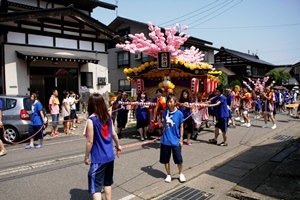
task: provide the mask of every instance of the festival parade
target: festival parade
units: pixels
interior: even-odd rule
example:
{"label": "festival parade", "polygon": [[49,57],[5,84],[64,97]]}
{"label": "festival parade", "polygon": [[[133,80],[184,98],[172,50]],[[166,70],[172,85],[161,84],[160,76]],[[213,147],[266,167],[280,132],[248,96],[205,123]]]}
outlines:
{"label": "festival parade", "polygon": [[[300,193],[299,181],[300,153],[300,97],[299,92],[300,70],[299,60],[294,64],[273,64],[263,60],[260,51],[245,53],[222,46],[218,47],[211,42],[197,37],[205,38],[210,29],[203,28],[197,23],[209,16],[215,14],[210,20],[247,3],[240,1],[200,2],[196,1],[176,3],[168,0],[164,2],[127,2],[130,8],[121,0],[106,2],[96,0],[80,1],[35,0],[21,1],[4,0],[0,2],[1,52],[0,60],[2,64],[0,91],[0,199],[10,200],[21,199],[124,200],[165,200],[169,199],[192,200],[205,199],[218,200],[229,199],[272,200],[281,199],[290,200],[299,199]],[[105,18],[97,16],[103,9],[117,12],[113,20],[106,24],[102,22]],[[135,14],[136,19],[121,17],[118,12],[124,13],[123,7]],[[177,17],[166,23],[158,23],[155,15],[168,18]],[[231,38],[220,30],[217,38],[227,42]],[[183,22],[199,15],[205,15],[196,21],[188,23]],[[239,29],[248,26],[245,22],[229,29]],[[235,21],[244,16],[241,8],[239,16],[235,15]],[[142,23],[142,16],[141,12],[150,19]],[[231,43],[238,43],[240,35],[234,38]],[[257,11],[248,5],[247,10]],[[160,7],[165,7],[161,14]]]}

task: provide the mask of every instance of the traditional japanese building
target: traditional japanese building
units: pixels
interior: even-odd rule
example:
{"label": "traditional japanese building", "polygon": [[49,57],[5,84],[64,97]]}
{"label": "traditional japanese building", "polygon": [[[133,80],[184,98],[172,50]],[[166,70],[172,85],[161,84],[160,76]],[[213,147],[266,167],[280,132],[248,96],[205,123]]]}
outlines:
{"label": "traditional japanese building", "polygon": [[0,93],[7,94],[29,95],[32,92],[39,92],[41,102],[46,106],[51,93],[51,88],[57,88],[60,95],[63,90],[72,90],[76,93],[82,92],[80,88],[85,88],[84,92],[93,92],[97,91],[101,93],[110,92],[110,85],[108,82],[108,56],[107,49],[115,44],[116,33],[100,22],[91,17],[92,10],[98,6],[108,9],[115,10],[117,6],[94,0],[26,0],[1,0],[0,15],[0,62],[1,66],[0,75]]}

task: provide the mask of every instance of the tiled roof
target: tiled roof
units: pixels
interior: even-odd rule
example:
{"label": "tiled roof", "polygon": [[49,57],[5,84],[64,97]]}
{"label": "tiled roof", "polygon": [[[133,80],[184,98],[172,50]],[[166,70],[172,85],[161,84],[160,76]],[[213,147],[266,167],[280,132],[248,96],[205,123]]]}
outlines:
{"label": "tiled roof", "polygon": [[274,66],[273,64],[259,59],[259,58],[257,55],[253,55],[233,50],[222,47],[221,46],[220,51],[218,54],[224,52],[225,52],[232,55],[233,56],[234,56],[247,60],[251,62],[262,64]]}

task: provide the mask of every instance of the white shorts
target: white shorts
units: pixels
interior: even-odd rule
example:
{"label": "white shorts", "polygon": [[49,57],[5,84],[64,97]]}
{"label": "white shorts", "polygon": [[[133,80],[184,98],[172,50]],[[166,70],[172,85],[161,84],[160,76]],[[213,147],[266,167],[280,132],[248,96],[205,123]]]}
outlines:
{"label": "white shorts", "polygon": [[242,113],[243,115],[247,115],[248,113],[248,111],[243,111]]}

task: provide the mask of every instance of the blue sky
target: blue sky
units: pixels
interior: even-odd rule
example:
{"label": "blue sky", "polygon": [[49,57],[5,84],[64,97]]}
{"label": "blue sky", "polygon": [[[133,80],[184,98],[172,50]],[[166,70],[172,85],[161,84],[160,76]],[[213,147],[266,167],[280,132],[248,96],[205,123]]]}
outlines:
{"label": "blue sky", "polygon": [[100,0],[119,6],[116,11],[99,8],[96,8],[92,14],[92,17],[107,25],[115,19],[117,15],[126,18],[146,23],[149,21],[156,25],[163,27],[173,27],[177,22],[182,26],[187,25],[189,28],[185,33],[200,39],[212,42],[214,47],[218,48],[223,47],[246,53],[257,54],[260,59],[276,65],[294,64],[300,61],[300,0],[187,0],[183,1],[179,0],[117,0]]}

